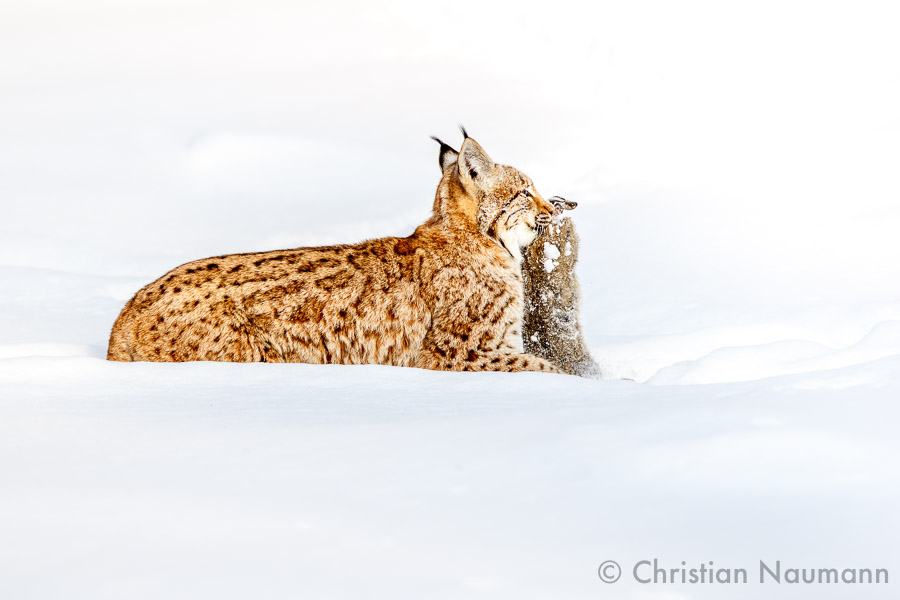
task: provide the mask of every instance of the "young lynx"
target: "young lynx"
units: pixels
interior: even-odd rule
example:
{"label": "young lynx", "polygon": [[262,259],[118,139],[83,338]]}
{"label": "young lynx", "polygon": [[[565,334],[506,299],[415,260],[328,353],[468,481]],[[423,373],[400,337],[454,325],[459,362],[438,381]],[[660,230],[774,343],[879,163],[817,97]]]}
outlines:
{"label": "young lynx", "polygon": [[540,196],[530,178],[514,168],[496,164],[475,140],[466,136],[458,153],[441,141],[439,162],[442,172],[430,218],[407,238],[383,238],[355,244],[220,256],[181,265],[139,291],[126,305],[112,328],[107,358],[118,361],[250,361],[344,364],[378,364],[462,371],[528,371],[561,372],[548,361],[522,352],[523,285],[520,267],[521,251],[550,222],[554,207]]}

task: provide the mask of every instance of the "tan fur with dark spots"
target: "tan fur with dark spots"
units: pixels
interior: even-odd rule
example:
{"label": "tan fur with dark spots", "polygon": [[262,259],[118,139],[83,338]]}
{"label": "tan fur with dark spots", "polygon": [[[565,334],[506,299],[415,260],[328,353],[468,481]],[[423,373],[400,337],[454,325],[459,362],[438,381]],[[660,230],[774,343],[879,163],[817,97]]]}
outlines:
{"label": "tan fur with dark spots", "polygon": [[[566,373],[594,378],[600,378],[600,368],[591,356],[583,337],[580,321],[580,288],[575,271],[578,253],[578,237],[571,219],[563,218],[552,224],[525,251],[522,266],[525,291],[525,308],[523,328],[524,349],[551,362]],[[545,242],[559,249],[559,257],[554,259],[545,253]]]}
{"label": "tan fur with dark spots", "polygon": [[512,168],[495,164],[474,139],[466,138],[459,152],[441,150],[442,178],[437,190],[432,217],[407,238],[384,238],[354,244],[213,257],[181,265],[139,291],[126,305],[112,328],[107,359],[119,361],[181,361],[296,362],[326,364],[378,364],[461,371],[560,371],[546,360],[522,352],[523,283],[516,248],[508,248],[514,233],[522,238],[548,220],[554,208],[539,195],[528,177]]}

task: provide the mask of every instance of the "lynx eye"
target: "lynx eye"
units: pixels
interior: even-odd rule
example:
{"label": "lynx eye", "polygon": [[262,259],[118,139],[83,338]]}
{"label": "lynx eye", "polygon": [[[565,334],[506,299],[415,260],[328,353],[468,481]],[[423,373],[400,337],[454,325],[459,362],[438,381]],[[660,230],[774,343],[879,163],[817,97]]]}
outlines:
{"label": "lynx eye", "polygon": [[526,189],[521,192],[523,194],[527,197],[531,199],[532,195],[530,191]]}

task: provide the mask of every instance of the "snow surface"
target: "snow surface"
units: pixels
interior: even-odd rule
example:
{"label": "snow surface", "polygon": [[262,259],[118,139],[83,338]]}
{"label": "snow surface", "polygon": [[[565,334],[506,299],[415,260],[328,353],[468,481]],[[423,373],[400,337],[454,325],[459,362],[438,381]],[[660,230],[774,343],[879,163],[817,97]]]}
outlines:
{"label": "snow surface", "polygon": [[[896,587],[639,585],[628,577],[608,586],[596,576],[600,562],[659,558],[671,566],[708,562],[753,570],[760,559],[810,567],[884,567],[900,578],[897,400],[900,396],[900,145],[900,41],[891,4],[752,3],[571,3],[529,7],[481,3],[216,3],[200,0],[122,3],[7,0],[0,9],[0,467],[0,598],[594,598],[672,600],[699,598],[896,598]],[[407,234],[427,217],[439,175],[432,133],[456,144],[461,121],[498,161],[522,168],[546,198],[556,193],[576,202],[584,335],[607,380],[531,374],[456,374],[392,368],[254,364],[111,364],[103,360],[109,327],[133,291],[177,264],[204,256]]]}

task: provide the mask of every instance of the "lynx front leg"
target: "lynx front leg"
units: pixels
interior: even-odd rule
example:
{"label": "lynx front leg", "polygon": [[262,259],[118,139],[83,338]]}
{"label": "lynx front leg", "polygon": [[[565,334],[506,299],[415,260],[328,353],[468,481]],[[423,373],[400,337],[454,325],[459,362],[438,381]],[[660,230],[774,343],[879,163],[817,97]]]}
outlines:
{"label": "lynx front leg", "polygon": [[548,361],[532,354],[516,353],[498,353],[479,355],[474,363],[476,367],[467,370],[486,371],[498,371],[515,372],[530,371],[563,374],[561,370]]}
{"label": "lynx front leg", "polygon": [[417,363],[417,367],[435,370],[456,371],[488,371],[521,372],[528,371],[563,374],[561,370],[548,361],[534,355],[500,350],[485,352],[471,350],[464,356],[450,356],[448,352],[442,349],[435,349],[429,352],[424,352]]}

